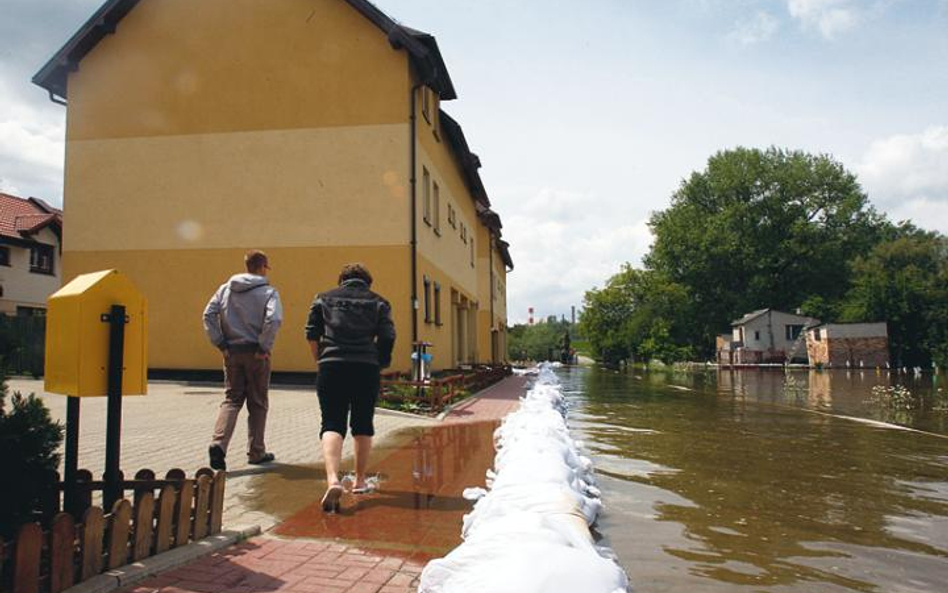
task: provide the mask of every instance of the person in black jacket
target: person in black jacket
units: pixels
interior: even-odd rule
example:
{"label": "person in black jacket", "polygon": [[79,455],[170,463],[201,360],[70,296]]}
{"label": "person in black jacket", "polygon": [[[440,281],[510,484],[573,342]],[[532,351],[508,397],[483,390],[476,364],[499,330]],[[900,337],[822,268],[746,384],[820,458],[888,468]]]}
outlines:
{"label": "person in black jacket", "polygon": [[342,448],[349,421],[355,445],[355,483],[352,491],[357,494],[369,491],[366,472],[372,444],[374,408],[380,391],[380,369],[390,365],[395,338],[395,330],[388,301],[370,290],[372,276],[362,264],[354,263],[342,267],[337,288],[317,295],[311,307],[305,331],[314,358],[318,365],[317,390],[322,419],[320,435],[327,478],[327,490],[322,501],[323,511],[336,511],[343,491],[339,478]]}

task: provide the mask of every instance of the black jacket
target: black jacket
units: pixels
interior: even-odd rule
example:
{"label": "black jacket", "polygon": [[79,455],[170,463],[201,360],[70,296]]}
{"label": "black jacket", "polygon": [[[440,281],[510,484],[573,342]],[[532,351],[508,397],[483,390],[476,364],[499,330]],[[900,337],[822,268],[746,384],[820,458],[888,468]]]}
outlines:
{"label": "black jacket", "polygon": [[334,362],[354,362],[378,365],[384,368],[390,365],[396,335],[390,305],[385,299],[370,290],[367,284],[359,279],[349,279],[340,284],[337,288],[317,295],[311,307],[305,331],[307,340],[319,342],[319,363]]}

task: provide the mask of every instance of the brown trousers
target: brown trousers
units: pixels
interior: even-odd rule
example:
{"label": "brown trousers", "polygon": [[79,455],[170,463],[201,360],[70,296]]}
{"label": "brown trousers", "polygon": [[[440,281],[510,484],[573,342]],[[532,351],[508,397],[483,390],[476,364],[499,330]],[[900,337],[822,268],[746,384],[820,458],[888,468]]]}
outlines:
{"label": "brown trousers", "polygon": [[221,404],[213,435],[212,445],[218,445],[226,452],[236,424],[239,412],[246,402],[248,412],[248,460],[257,460],[266,453],[265,440],[265,430],[268,407],[268,390],[270,378],[270,361],[258,359],[253,352],[235,352],[226,356],[224,362],[225,388],[225,399]]}

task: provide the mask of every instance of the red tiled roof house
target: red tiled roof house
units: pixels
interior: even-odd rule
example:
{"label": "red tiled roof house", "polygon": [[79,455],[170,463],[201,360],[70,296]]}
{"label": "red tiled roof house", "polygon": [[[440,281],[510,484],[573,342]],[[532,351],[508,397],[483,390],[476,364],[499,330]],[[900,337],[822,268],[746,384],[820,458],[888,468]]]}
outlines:
{"label": "red tiled roof house", "polygon": [[13,315],[41,315],[45,313],[47,297],[61,287],[60,269],[62,229],[62,211],[37,198],[25,199],[0,192],[0,314]]}

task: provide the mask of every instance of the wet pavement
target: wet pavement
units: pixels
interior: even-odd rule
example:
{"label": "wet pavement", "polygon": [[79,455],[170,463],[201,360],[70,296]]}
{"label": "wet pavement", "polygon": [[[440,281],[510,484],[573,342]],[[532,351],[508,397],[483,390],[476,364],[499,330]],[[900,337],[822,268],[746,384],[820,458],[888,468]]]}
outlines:
{"label": "wet pavement", "polygon": [[[462,498],[463,489],[475,485],[483,485],[486,470],[492,465],[495,452],[492,445],[492,436],[498,422],[463,422],[431,428],[406,430],[377,452],[380,487],[377,492],[365,495],[345,494],[339,514],[324,514],[317,500],[290,516],[273,530],[274,535],[285,537],[329,538],[376,548],[412,551],[416,558],[426,560],[443,555],[459,544],[461,519],[473,504]],[[260,489],[269,489],[267,477],[261,476]]]}
{"label": "wet pavement", "polygon": [[427,560],[442,556],[459,544],[462,518],[474,504],[462,499],[463,488],[484,485],[485,473],[494,460],[493,433],[501,418],[517,407],[528,380],[514,375],[454,407],[437,426],[405,428],[383,440],[374,448],[369,472],[379,475],[379,490],[365,495],[344,494],[339,514],[323,514],[319,503],[326,486],[324,470],[316,464],[276,466],[272,471],[250,477],[239,503],[254,515],[273,516],[279,523],[265,535],[148,580],[126,591],[155,593],[235,591],[239,593],[271,591],[381,593],[404,593],[417,590],[417,577]]}

